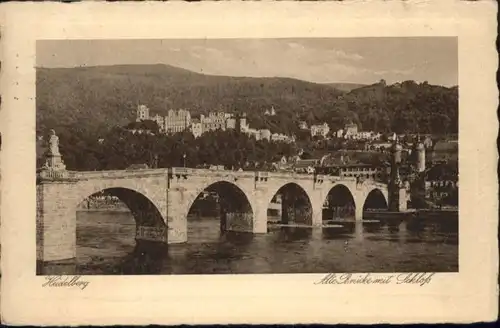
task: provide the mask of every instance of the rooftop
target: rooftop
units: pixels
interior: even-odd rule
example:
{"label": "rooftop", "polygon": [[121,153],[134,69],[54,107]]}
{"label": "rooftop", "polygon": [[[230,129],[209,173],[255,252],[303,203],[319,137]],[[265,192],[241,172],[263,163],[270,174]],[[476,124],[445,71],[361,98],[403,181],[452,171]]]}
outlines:
{"label": "rooftop", "polygon": [[432,161],[458,161],[458,151],[459,146],[457,141],[438,141],[434,146],[430,153],[430,157]]}

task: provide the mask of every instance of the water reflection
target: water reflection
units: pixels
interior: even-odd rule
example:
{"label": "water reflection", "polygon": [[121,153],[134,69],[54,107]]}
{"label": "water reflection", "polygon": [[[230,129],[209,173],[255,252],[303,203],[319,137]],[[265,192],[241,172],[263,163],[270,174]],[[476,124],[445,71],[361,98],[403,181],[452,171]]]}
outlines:
{"label": "water reflection", "polygon": [[89,223],[91,216],[100,215],[95,213],[78,214],[79,225],[77,232],[78,242],[76,263],[61,265],[47,264],[39,268],[39,273],[48,274],[211,274],[238,273],[381,272],[412,272],[425,271],[446,272],[458,270],[458,225],[454,222],[432,220],[377,222],[346,222],[330,227],[317,228],[281,227],[269,226],[268,234],[221,232],[218,220],[204,218],[191,221],[188,230],[188,243],[161,247],[144,243],[135,245],[135,227],[129,225],[116,228],[123,220],[119,216],[127,213],[99,217],[99,222],[112,219],[114,223],[100,224],[99,229]]}

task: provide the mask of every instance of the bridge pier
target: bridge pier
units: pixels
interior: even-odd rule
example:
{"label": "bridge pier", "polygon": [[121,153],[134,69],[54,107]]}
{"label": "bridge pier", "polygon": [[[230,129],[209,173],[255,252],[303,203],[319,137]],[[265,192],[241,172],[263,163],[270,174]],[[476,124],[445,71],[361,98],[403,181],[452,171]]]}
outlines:
{"label": "bridge pier", "polygon": [[355,219],[356,221],[360,221],[363,220],[363,208],[362,204],[360,205],[356,205],[355,208]]}
{"label": "bridge pier", "polygon": [[172,244],[187,243],[187,217],[180,215],[178,216],[169,216],[167,226],[168,224],[167,237],[168,244]]}
{"label": "bridge pier", "polygon": [[62,181],[40,181],[37,187],[37,214],[36,218],[37,230],[37,260],[43,262],[67,260],[76,258],[76,214],[75,209],[67,206],[67,201],[71,194],[74,183],[73,182],[61,180]]}
{"label": "bridge pier", "polygon": [[[187,242],[187,216],[189,209],[189,196],[187,188],[186,188],[179,185],[174,187],[170,186],[167,190],[167,208],[166,212],[167,224],[167,240],[168,244],[178,244]],[[169,182],[170,185],[172,182]]]}
{"label": "bridge pier", "polygon": [[312,218],[312,225],[316,227],[321,227],[323,223],[323,212],[322,205],[320,206],[313,207]]}
{"label": "bridge pier", "polygon": [[259,234],[263,233],[267,233],[267,224],[268,220],[267,213],[267,207],[265,206],[261,206],[263,207],[257,208],[256,213],[254,213],[253,226],[253,233],[259,233]]}

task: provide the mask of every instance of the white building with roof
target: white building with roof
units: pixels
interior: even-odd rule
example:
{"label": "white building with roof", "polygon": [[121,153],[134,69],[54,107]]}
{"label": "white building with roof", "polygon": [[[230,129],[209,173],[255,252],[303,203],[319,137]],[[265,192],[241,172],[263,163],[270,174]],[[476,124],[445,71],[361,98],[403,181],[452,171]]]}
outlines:
{"label": "white building with roof", "polygon": [[148,120],[149,118],[149,108],[145,105],[138,105],[136,113],[137,115],[136,121],[138,122],[142,120]]}
{"label": "white building with roof", "polygon": [[316,125],[311,125],[311,129],[310,127],[312,137],[317,136],[326,137],[330,131],[330,128],[327,123],[322,123],[324,124]]}

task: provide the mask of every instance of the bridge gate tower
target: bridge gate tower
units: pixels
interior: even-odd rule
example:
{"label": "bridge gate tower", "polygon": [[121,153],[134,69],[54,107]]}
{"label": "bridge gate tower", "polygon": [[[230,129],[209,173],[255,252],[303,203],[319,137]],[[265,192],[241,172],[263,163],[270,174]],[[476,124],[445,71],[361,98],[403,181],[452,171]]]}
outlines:
{"label": "bridge gate tower", "polygon": [[402,147],[399,143],[397,136],[394,140],[393,146],[391,148],[391,171],[389,185],[389,211],[398,212],[407,210],[406,189],[402,185],[400,174],[401,159]]}

